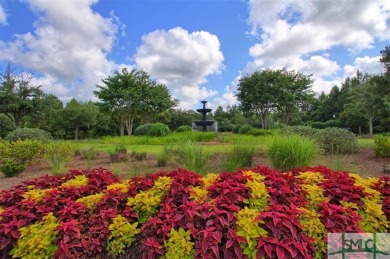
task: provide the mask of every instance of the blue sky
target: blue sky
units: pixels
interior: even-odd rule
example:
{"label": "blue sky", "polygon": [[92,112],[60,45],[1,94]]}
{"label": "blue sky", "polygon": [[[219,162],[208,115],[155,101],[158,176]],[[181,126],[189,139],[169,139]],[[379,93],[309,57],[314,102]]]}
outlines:
{"label": "blue sky", "polygon": [[9,0],[0,0],[0,64],[3,68],[7,61],[24,66],[33,76],[33,84],[42,85],[45,91],[55,94],[65,102],[74,97],[79,100],[95,100],[92,92],[100,82],[114,71],[125,67],[145,70],[155,79],[167,85],[174,96],[180,100],[180,108],[189,109],[198,107],[200,100],[207,99],[211,108],[236,104],[234,94],[240,77],[261,69],[286,67],[314,76],[313,90],[317,92],[328,91],[334,85],[338,85],[348,76],[353,76],[357,69],[371,73],[380,73],[383,69],[378,62],[380,50],[389,45],[390,33],[390,1],[346,0],[335,1],[253,0],[200,0],[196,1],[178,0],[113,0]]}

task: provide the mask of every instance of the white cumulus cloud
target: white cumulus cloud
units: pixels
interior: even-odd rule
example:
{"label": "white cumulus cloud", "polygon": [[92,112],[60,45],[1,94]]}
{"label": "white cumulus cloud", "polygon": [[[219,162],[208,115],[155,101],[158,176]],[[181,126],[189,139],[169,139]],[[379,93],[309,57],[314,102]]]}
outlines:
{"label": "white cumulus cloud", "polygon": [[3,25],[7,24],[7,16],[5,11],[4,9],[0,4],[0,25],[3,24]]}
{"label": "white cumulus cloud", "polygon": [[[336,3],[331,1],[309,0],[302,1],[288,0],[278,1],[248,0],[248,7],[249,14],[248,21],[251,34],[255,36],[258,42],[251,46],[249,53],[253,60],[248,63],[238,77],[252,73],[266,68],[296,70],[306,74],[311,74],[314,80],[313,89],[316,93],[328,92],[332,87],[341,83],[346,76],[353,76],[357,69],[371,73],[377,73],[381,71],[378,57],[356,57],[354,64],[341,67],[334,59],[331,54],[333,47],[344,48],[349,55],[353,56],[365,49],[374,47],[376,41],[382,41],[390,39],[389,21],[390,17],[390,2],[385,0],[368,1],[352,0],[341,0]],[[237,79],[225,90],[224,97],[216,99],[222,104],[234,103],[233,94],[237,84]]]}
{"label": "white cumulus cloud", "polygon": [[207,82],[208,77],[220,73],[223,68],[223,63],[224,57],[220,49],[220,43],[217,37],[205,31],[201,31],[189,32],[181,27],[177,27],[167,31],[163,30],[157,30],[147,34],[142,37],[142,44],[138,47],[134,58],[137,68],[144,70],[149,74],[168,86],[174,95],[181,100],[180,104],[180,108],[189,109],[199,102],[199,100],[208,98],[218,93],[201,85]]}
{"label": "white cumulus cloud", "polygon": [[380,56],[372,57],[365,56],[363,57],[357,57],[352,65],[345,65],[344,68],[344,74],[347,76],[351,77],[355,76],[357,71],[359,70],[361,72],[366,72],[370,74],[376,74],[381,73],[383,69],[381,63],[379,62]]}
{"label": "white cumulus cloud", "polygon": [[76,0],[58,1],[36,0],[27,0],[28,4],[38,17],[34,24],[34,31],[23,34],[14,35],[15,40],[8,42],[0,42],[0,59],[8,60],[14,63],[20,64],[40,73],[41,78],[36,78],[36,82],[41,82],[51,92],[57,95],[63,100],[68,100],[70,96],[80,99],[89,99],[94,97],[91,91],[95,90],[95,84],[101,83],[101,78],[111,73],[116,67],[115,63],[106,58],[113,46],[118,25],[112,17],[103,17],[91,9],[96,0],[86,0],[80,1]]}

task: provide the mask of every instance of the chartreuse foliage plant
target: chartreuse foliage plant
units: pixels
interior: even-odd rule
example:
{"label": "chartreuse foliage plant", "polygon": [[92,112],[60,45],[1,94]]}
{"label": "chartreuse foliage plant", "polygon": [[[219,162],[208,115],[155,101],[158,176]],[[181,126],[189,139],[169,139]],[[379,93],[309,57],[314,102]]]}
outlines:
{"label": "chartreuse foliage plant", "polygon": [[169,188],[173,180],[169,177],[161,177],[157,179],[152,188],[146,191],[142,191],[135,196],[128,199],[127,205],[132,207],[137,213],[140,223],[145,223],[148,218],[155,213],[158,206],[161,201],[162,196],[164,195]]}
{"label": "chartreuse foliage plant", "polygon": [[20,235],[15,248],[11,252],[12,257],[31,258],[51,258],[54,254],[57,249],[57,245],[53,244],[57,233],[56,227],[57,228],[59,224],[56,218],[54,217],[52,211],[48,215],[44,216],[40,222],[19,229]]}
{"label": "chartreuse foliage plant", "polygon": [[130,224],[126,218],[118,214],[113,220],[113,222],[109,225],[110,235],[108,238],[107,250],[109,255],[114,256],[114,257],[124,253],[126,247],[130,246],[133,241],[135,240],[134,236],[140,232],[140,228],[137,228],[138,222]]}
{"label": "chartreuse foliage plant", "polygon": [[228,173],[202,175],[182,169],[137,177],[122,181],[106,169],[74,170],[64,176],[46,176],[27,181],[8,190],[0,191],[0,255],[5,258],[121,258],[128,255],[138,258],[316,258],[326,258],[327,233],[390,232],[390,177],[364,179],[358,175],[345,172],[336,172],[324,167],[291,169],[287,174],[264,167],[257,167]]}
{"label": "chartreuse foliage plant", "polygon": [[195,251],[194,248],[194,244],[195,243],[191,242],[191,237],[190,232],[188,229],[187,231],[181,228],[179,228],[176,232],[176,230],[172,228],[169,234],[169,236],[168,240],[164,241],[164,247],[166,251],[165,256],[164,258],[181,259],[190,259],[194,258]]}

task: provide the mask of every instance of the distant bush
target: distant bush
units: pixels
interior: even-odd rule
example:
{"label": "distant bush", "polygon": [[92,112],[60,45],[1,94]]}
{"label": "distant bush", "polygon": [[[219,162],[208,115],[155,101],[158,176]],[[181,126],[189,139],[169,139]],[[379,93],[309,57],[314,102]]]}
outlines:
{"label": "distant bush", "polygon": [[191,132],[192,130],[193,129],[189,126],[187,125],[181,125],[183,126],[179,126],[175,131],[179,133],[182,132]]}
{"label": "distant bush", "polygon": [[43,158],[44,153],[45,149],[45,145],[40,141],[36,140],[16,140],[18,141],[10,142],[10,156],[13,160],[17,161],[17,163],[25,165],[25,166],[33,162],[36,162]]}
{"label": "distant bush", "polygon": [[146,134],[153,137],[159,137],[168,135],[170,132],[169,128],[166,124],[162,123],[154,123],[150,128],[148,133]]}
{"label": "distant bush", "polygon": [[50,141],[51,137],[50,133],[47,132],[41,129],[35,128],[20,128],[11,132],[7,135],[5,139],[10,141],[25,140],[38,140],[43,142],[47,142]]}
{"label": "distant bush", "polygon": [[151,127],[152,127],[152,123],[146,123],[148,124],[144,124],[139,126],[134,130],[133,135],[138,136],[143,136],[148,135],[149,132]]}
{"label": "distant bush", "polygon": [[232,126],[232,132],[235,133],[239,133],[239,131],[242,125],[236,124]]}
{"label": "distant bush", "polygon": [[322,129],[326,127],[324,123],[323,122],[315,121],[313,122],[312,123],[311,121],[310,126],[316,129]]}
{"label": "distant bush", "polygon": [[155,124],[147,123],[149,124],[144,124],[137,127],[134,131],[134,135],[137,136],[148,136],[159,137],[168,135],[170,132],[169,128],[166,124],[162,123],[153,123]]}
{"label": "distant bush", "polygon": [[224,119],[222,120],[218,123],[218,131],[223,132],[232,132],[233,128],[233,124],[229,121],[231,120]]}
{"label": "distant bush", "polygon": [[20,140],[12,142],[0,140],[0,162],[5,161],[10,159],[14,161],[19,164],[26,166],[32,162],[36,162],[40,160],[43,156],[44,152],[44,145],[41,141],[33,140]]}
{"label": "distant bush", "polygon": [[270,130],[262,129],[252,129],[246,133],[249,135],[258,136],[267,136],[274,135],[274,131]]}
{"label": "distant bush", "polygon": [[11,132],[15,129],[14,123],[11,118],[10,118],[4,114],[0,114],[0,137],[3,138],[5,137]]}
{"label": "distant bush", "polygon": [[336,119],[335,120],[331,119],[332,120],[326,120],[328,121],[324,122],[324,128],[331,127],[342,127],[342,122],[341,124],[340,120]]}
{"label": "distant bush", "polygon": [[23,164],[20,164],[12,160],[8,160],[4,165],[0,166],[0,171],[7,177],[11,177],[19,175],[19,174],[25,170],[25,168]]}
{"label": "distant bush", "polygon": [[239,128],[239,132],[237,133],[242,134],[246,134],[253,129],[253,127],[249,125],[243,125]]}
{"label": "distant bush", "polygon": [[309,165],[316,155],[316,144],[313,140],[297,135],[290,135],[288,136],[275,136],[268,148],[267,153],[271,161],[273,167],[283,171],[288,171],[296,167],[303,167]]}
{"label": "distant bush", "polygon": [[281,135],[289,136],[290,135],[297,135],[305,137],[311,139],[315,139],[317,134],[318,130],[310,126],[296,125],[298,126],[287,126],[280,129],[279,131]]}
{"label": "distant bush", "polygon": [[354,153],[357,149],[358,144],[355,135],[351,132],[347,130],[338,128],[326,128],[324,129],[318,130],[315,136],[315,139],[320,146],[323,151],[327,154],[347,154]]}
{"label": "distant bush", "polygon": [[383,157],[390,158],[390,136],[380,135],[376,135],[374,139],[374,148],[373,148],[375,156],[378,157]]}

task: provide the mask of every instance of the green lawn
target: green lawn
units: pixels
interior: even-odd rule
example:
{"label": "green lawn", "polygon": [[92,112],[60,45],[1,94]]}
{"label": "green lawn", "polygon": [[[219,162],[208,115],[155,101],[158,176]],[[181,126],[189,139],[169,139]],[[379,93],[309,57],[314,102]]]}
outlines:
{"label": "green lawn", "polygon": [[[223,143],[219,144],[203,144],[204,148],[207,152],[214,153],[224,153],[229,151],[236,143],[240,143],[254,145],[257,150],[265,150],[270,140],[271,136],[257,136],[259,137],[244,135],[222,134],[222,139]],[[152,154],[158,154],[163,150],[165,145],[171,146],[173,148],[187,141],[184,137],[180,143],[176,134],[172,134],[172,140],[170,143],[168,136],[163,138],[163,144],[152,144],[161,141],[157,138],[151,138],[147,139],[147,137],[128,136],[124,137],[124,142],[126,145],[128,152],[134,151],[139,152],[144,152]],[[109,152],[114,150],[116,143],[120,143],[120,137],[114,137],[112,142],[106,139],[88,140],[75,141],[79,149],[83,149],[94,148],[103,152]],[[141,141],[145,139],[145,143]],[[135,144],[128,144],[133,143]]]}
{"label": "green lawn", "polygon": [[[213,144],[211,145],[207,144],[203,145],[206,151],[212,153],[223,153],[227,152],[237,143],[241,143],[254,145],[257,150],[265,151],[272,137],[270,136],[255,136],[225,133],[227,134],[222,134],[222,144]],[[171,144],[168,144],[170,139],[164,136],[164,144],[153,144],[153,142],[158,142],[157,138],[154,140],[149,140],[144,144],[141,139],[148,139],[145,137],[125,136],[125,141],[128,152],[134,151],[141,152],[145,152],[151,154],[158,154],[163,150],[165,145],[169,145],[174,148],[181,143],[177,141],[177,136],[173,136]],[[94,148],[103,152],[109,152],[115,150],[115,143],[110,143],[106,140],[100,139],[95,140],[84,140],[74,142],[77,144],[79,149],[83,149]],[[358,146],[364,148],[373,148],[374,142],[372,138],[358,138]],[[116,141],[119,143],[120,138],[116,137]],[[186,141],[183,138],[182,143]],[[130,143],[138,143],[136,144],[127,144]]]}
{"label": "green lawn", "polygon": [[374,139],[372,138],[358,138],[358,143],[359,147],[366,148],[373,148],[374,146]]}

